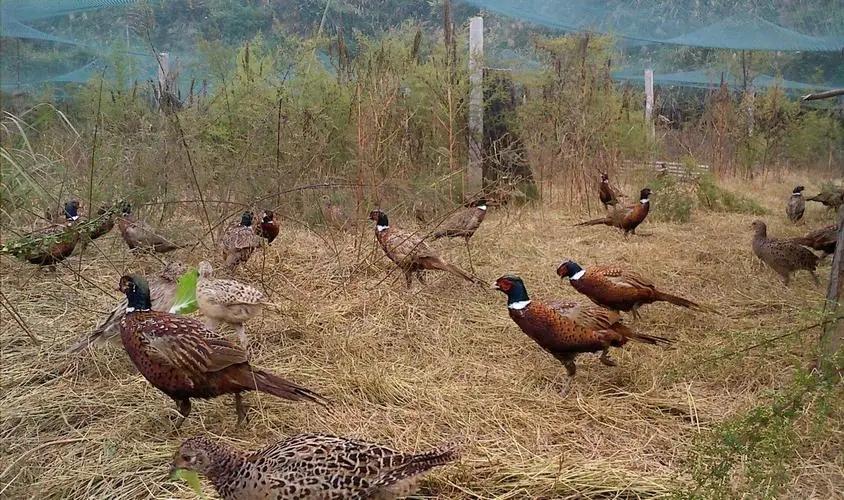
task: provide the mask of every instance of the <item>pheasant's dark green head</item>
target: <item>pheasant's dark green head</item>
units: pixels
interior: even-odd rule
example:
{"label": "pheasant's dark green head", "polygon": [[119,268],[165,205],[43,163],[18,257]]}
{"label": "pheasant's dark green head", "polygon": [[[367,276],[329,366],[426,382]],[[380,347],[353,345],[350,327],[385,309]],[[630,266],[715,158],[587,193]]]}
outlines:
{"label": "pheasant's dark green head", "polygon": [[151,305],[150,291],[147,281],[142,277],[135,274],[121,276],[119,284],[119,289],[127,296],[127,312],[151,310]]}
{"label": "pheasant's dark green head", "polygon": [[387,215],[382,210],[377,209],[371,211],[369,215],[369,219],[375,221],[377,226],[384,227],[389,227],[389,221]]}
{"label": "pheasant's dark green head", "polygon": [[570,260],[566,260],[559,265],[556,271],[558,275],[562,278],[571,278],[584,269],[575,262]]}
{"label": "pheasant's dark green head", "polygon": [[519,276],[511,274],[507,274],[498,278],[492,286],[492,288],[500,291],[506,294],[508,298],[508,307],[513,307],[520,308],[526,306],[530,300],[523,281]]}
{"label": "pheasant's dark green head", "polygon": [[64,208],[65,217],[68,221],[72,221],[77,220],[79,216],[78,212],[80,207],[80,202],[74,199],[65,203]]}

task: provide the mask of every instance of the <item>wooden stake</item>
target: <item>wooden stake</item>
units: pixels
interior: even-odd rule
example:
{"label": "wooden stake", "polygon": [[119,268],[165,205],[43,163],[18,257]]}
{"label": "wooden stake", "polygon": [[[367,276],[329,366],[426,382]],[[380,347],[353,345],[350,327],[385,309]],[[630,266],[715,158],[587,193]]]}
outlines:
{"label": "wooden stake", "polygon": [[645,69],[644,76],[646,97],[645,110],[645,121],[652,140],[655,136],[655,130],[653,118],[654,102],[654,74],[652,69]]}

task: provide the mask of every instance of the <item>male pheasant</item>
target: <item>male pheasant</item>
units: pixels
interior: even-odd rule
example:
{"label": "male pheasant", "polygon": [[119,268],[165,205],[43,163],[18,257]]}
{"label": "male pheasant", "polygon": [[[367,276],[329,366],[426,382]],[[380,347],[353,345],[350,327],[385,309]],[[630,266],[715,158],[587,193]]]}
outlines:
{"label": "male pheasant", "polygon": [[620,266],[593,266],[585,270],[572,260],[567,260],[558,266],[557,273],[563,279],[568,278],[572,286],[579,292],[585,295],[596,304],[617,311],[631,312],[635,318],[638,314],[638,307],[660,301],[664,301],[683,307],[693,309],[701,309],[700,305],[687,299],[658,290],[652,282],[638,274],[627,270]]}
{"label": "male pheasant", "polygon": [[461,269],[445,261],[426,244],[420,236],[390,226],[387,215],[382,210],[373,210],[368,217],[376,223],[376,238],[387,256],[402,270],[405,276],[407,286],[410,287],[413,274],[415,273],[418,280],[423,283],[422,271],[429,270],[442,270],[477,284],[479,280]]}
{"label": "male pheasant", "polygon": [[801,192],[805,189],[804,186],[796,186],[793,190],[786,207],[786,213],[789,219],[792,223],[796,223],[803,217],[805,209],[805,201]]}
{"label": "male pheasant", "polygon": [[250,210],[243,213],[239,222],[232,224],[225,228],[219,240],[219,246],[222,252],[222,256],[225,263],[229,270],[233,270],[242,263],[246,263],[256,249],[261,248],[263,239],[255,233],[252,228],[254,214]]}
{"label": "male pheasant", "polygon": [[649,213],[651,189],[645,188],[640,191],[640,200],[636,204],[625,207],[620,207],[616,206],[608,215],[604,217],[583,222],[575,225],[577,226],[604,225],[618,228],[624,231],[625,237],[630,233],[635,234],[635,230],[645,219]]}
{"label": "male pheasant", "polygon": [[507,295],[507,303],[509,315],[522,331],[565,366],[569,378],[563,392],[567,393],[576,371],[575,358],[580,353],[601,352],[600,362],[613,367],[615,363],[609,357],[609,348],[622,346],[630,340],[653,344],[665,344],[670,343],[669,339],[636,333],[622,324],[617,313],[600,308],[568,303],[544,303],[530,299],[522,279],[514,275],[503,275],[494,283],[493,288],[501,291]]}

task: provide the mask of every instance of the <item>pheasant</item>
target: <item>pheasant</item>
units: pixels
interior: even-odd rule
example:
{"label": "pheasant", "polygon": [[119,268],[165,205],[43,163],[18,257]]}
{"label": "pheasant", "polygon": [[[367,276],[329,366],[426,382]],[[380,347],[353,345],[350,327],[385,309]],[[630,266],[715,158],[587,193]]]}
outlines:
{"label": "pheasant", "polygon": [[802,191],[805,189],[804,186],[796,186],[793,191],[786,207],[786,213],[789,219],[792,223],[796,223],[803,217],[805,209],[805,201],[802,195]]}
{"label": "pheasant", "polygon": [[111,207],[103,206],[98,209],[96,219],[99,223],[88,233],[88,236],[92,241],[106,234],[112,230],[115,225],[114,214],[115,216],[115,208]]}
{"label": "pheasant", "polygon": [[226,500],[275,499],[281,500],[395,498],[407,496],[415,492],[418,477],[433,468],[456,460],[459,456],[455,450],[446,448],[419,453],[402,453],[378,444],[327,435],[311,434],[300,434],[252,452],[241,451],[202,436],[193,437],[183,442],[174,456],[172,469],[190,469],[208,477],[221,497]]}
{"label": "pheasant", "polygon": [[79,217],[79,212],[82,208],[82,203],[78,198],[74,197],[68,200],[64,205],[51,208],[44,211],[44,219],[50,222],[57,223],[59,224],[67,220],[70,214],[68,210],[69,208],[73,211],[74,217]]}
{"label": "pheasant", "polygon": [[[151,308],[155,311],[169,311],[176,301],[176,293],[179,278],[187,272],[189,268],[184,264],[176,261],[168,263],[148,284],[150,290]],[[120,323],[126,313],[127,303],[125,297],[109,314],[103,322],[92,332],[84,336],[64,352],[68,354],[79,352],[97,343],[108,341],[120,341]]]}
{"label": "pheasant", "polygon": [[629,233],[635,234],[636,229],[645,219],[649,212],[649,199],[651,192],[650,188],[641,189],[640,196],[640,201],[633,205],[625,207],[616,207],[605,217],[583,222],[575,225],[577,226],[604,225],[620,228],[624,231],[625,236]]}
{"label": "pheasant", "polygon": [[219,322],[223,322],[232,325],[235,329],[242,346],[247,347],[248,341],[243,324],[257,315],[265,303],[265,298],[263,293],[252,287],[233,280],[213,278],[213,269],[210,263],[206,261],[201,261],[198,267],[199,275],[196,288],[196,297],[199,310],[206,319],[206,326],[210,331],[215,331]]}
{"label": "pheasant", "polygon": [[260,223],[256,226],[255,231],[257,235],[266,239],[268,244],[272,243],[279,233],[279,227],[277,223],[274,219],[274,212],[266,209],[262,214]]}
{"label": "pheasant", "polygon": [[493,284],[493,288],[501,291],[507,295],[507,304],[510,317],[519,326],[522,331],[565,366],[568,376],[567,383],[563,390],[564,396],[568,391],[576,372],[575,357],[582,353],[601,352],[600,361],[607,366],[616,366],[609,356],[609,347],[622,347],[630,339],[651,344],[666,344],[671,342],[667,339],[635,333],[620,322],[618,313],[597,307],[565,303],[552,303],[546,304],[530,299],[522,279],[514,275],[503,275]]}
{"label": "pheasant", "polygon": [[806,201],[813,201],[821,203],[829,208],[837,211],[842,204],[844,204],[844,187],[828,186],[823,189],[820,193],[807,199]]}
{"label": "pheasant", "polygon": [[390,226],[387,215],[382,210],[374,210],[370,212],[369,219],[376,222],[376,238],[387,256],[403,271],[408,288],[410,287],[413,273],[415,273],[418,280],[423,283],[422,270],[442,270],[476,284],[480,281],[468,273],[453,265],[446,262],[440,257],[425,243],[421,237]]}
{"label": "pheasant", "polygon": [[630,312],[636,318],[640,306],[660,301],[665,301],[681,307],[699,310],[703,309],[700,305],[684,298],[663,292],[657,289],[653,283],[641,276],[618,266],[593,266],[588,269],[584,269],[572,260],[567,260],[558,266],[557,273],[562,279],[569,278],[571,285],[579,292],[585,295],[596,304],[612,310]]}
{"label": "pheasant", "polygon": [[73,252],[80,240],[80,233],[76,227],[79,220],[78,210],[80,205],[77,200],[69,200],[64,207],[64,223],[54,223],[26,234],[16,241],[3,246],[2,251],[37,265],[46,266],[51,270],[55,269],[55,265],[70,256]]}
{"label": "pheasant", "polygon": [[220,238],[219,244],[225,264],[230,270],[234,270],[239,264],[247,262],[256,249],[261,248],[262,242],[262,238],[256,234],[252,229],[253,215],[252,211],[247,211],[242,214],[240,222],[229,226],[226,228]]}
{"label": "pheasant", "polygon": [[191,410],[190,398],[212,398],[226,394],[234,394],[239,425],[247,415],[240,393],[255,390],[293,401],[301,400],[326,404],[327,400],[320,395],[271,373],[251,366],[248,361],[246,352],[238,346],[224,339],[212,338],[212,334],[198,320],[165,312],[153,311],[148,284],[141,276],[127,275],[120,278],[119,288],[128,297],[126,313],[120,323],[121,340],[130,358],[141,374],[154,386],[176,402],[181,416],[175,424],[178,429],[189,415]]}
{"label": "pheasant", "polygon": [[451,238],[458,237],[463,237],[471,265],[472,260],[469,241],[484,220],[487,212],[487,204],[485,199],[481,198],[469,204],[469,206],[456,211],[443,221],[431,235],[434,240],[445,237]]}
{"label": "pheasant", "polygon": [[151,251],[158,253],[166,253],[183,247],[183,245],[176,244],[157,234],[152,227],[142,221],[136,219],[131,212],[132,208],[130,204],[125,202],[122,204],[121,215],[117,221],[119,229],[124,240],[131,250]]}
{"label": "pheasant", "polygon": [[839,224],[833,224],[810,232],[803,237],[796,238],[792,238],[791,241],[823,253],[822,258],[834,253],[837,242],[839,228]]}
{"label": "pheasant", "polygon": [[815,283],[820,284],[815,271],[820,259],[811,250],[791,240],[771,238],[767,237],[767,227],[763,221],[757,220],[752,223],[751,227],[755,233],[752,242],[752,249],[756,256],[780,275],[785,285],[789,285],[791,273],[800,270],[805,270],[810,273]]}
{"label": "pheasant", "polygon": [[608,174],[603,172],[601,175],[601,180],[599,190],[599,198],[606,211],[611,206],[617,205],[618,201],[616,194],[610,184]]}

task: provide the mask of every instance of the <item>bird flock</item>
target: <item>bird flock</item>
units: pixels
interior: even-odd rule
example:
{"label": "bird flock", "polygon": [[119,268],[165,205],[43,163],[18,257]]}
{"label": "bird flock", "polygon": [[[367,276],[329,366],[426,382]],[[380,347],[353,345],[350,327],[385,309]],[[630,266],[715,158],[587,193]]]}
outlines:
{"label": "bird flock", "polygon": [[[209,399],[232,393],[238,426],[249,419],[243,393],[256,390],[283,399],[331,406],[329,398],[300,384],[250,363],[250,344],[245,325],[266,307],[274,307],[258,289],[236,280],[216,278],[209,259],[199,262],[195,301],[204,321],[170,312],[176,302],[178,281],[190,268],[173,260],[149,280],[137,274],[122,275],[117,286],[125,297],[94,330],[69,347],[67,352],[78,353],[104,340],[119,340],[135,367],[149,383],[173,400],[180,414],[174,424],[178,429],[191,413],[191,398]],[[448,446],[420,453],[402,453],[378,444],[329,435],[300,434],[249,453],[202,436],[186,439],[175,453],[171,467],[204,473],[223,498],[393,498],[411,494],[421,473],[456,460],[459,452]],[[521,331],[562,364],[568,376],[561,395],[569,393],[576,373],[575,358],[583,353],[598,353],[600,363],[615,367],[609,351],[633,341],[659,347],[669,346],[673,340],[640,332],[623,322],[622,312],[637,320],[642,306],[662,301],[697,313],[711,310],[706,306],[666,291],[635,271],[616,264],[583,266],[569,258],[556,267],[556,274],[590,302],[532,300],[521,276],[502,274],[490,287],[506,295],[507,313]],[[415,278],[424,286],[426,271],[442,271],[478,286],[486,283],[473,274],[470,241],[485,219],[489,207],[485,198],[479,197],[452,214],[427,235],[403,230],[392,223],[383,209],[369,212],[379,247],[404,275],[407,288]],[[4,246],[4,251],[31,263],[51,268],[72,254],[75,247],[107,234],[116,224],[127,246],[134,251],[166,253],[186,246],[169,240],[132,214],[131,204],[122,201],[100,209],[90,221],[80,215],[81,203],[74,198],[66,202],[59,221],[31,232],[15,243]],[[817,229],[800,238],[769,238],[766,225],[761,219],[752,223],[752,252],[779,275],[787,286],[792,273],[806,269],[817,283],[815,271],[821,258],[835,250],[838,225]],[[218,240],[221,262],[232,273],[258,250],[276,240],[280,230],[273,212],[266,209],[257,219],[251,211],[244,212],[239,220],[224,228]],[[636,202],[624,207],[605,172],[600,179],[598,193],[607,215],[575,226],[606,225],[620,229],[626,239],[649,215],[651,190],[643,187]],[[441,238],[463,238],[472,273],[443,259],[426,241]],[[804,214],[803,186],[796,186],[786,205],[786,216],[796,224]],[[348,228],[349,220],[327,196],[322,199],[327,222],[338,230]],[[835,208],[844,203],[844,191],[823,193],[808,199]],[[218,331],[220,323],[234,328],[236,340],[231,340]]]}

